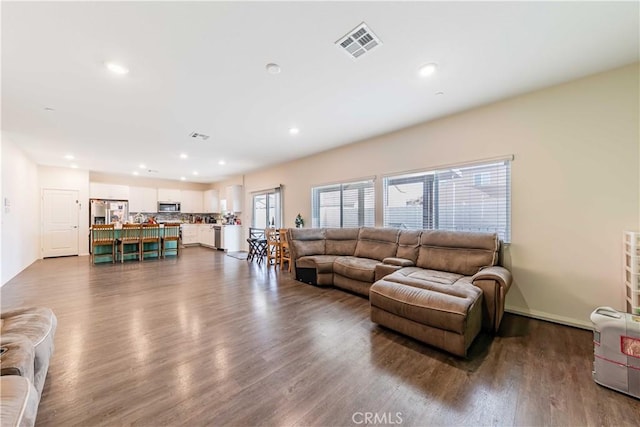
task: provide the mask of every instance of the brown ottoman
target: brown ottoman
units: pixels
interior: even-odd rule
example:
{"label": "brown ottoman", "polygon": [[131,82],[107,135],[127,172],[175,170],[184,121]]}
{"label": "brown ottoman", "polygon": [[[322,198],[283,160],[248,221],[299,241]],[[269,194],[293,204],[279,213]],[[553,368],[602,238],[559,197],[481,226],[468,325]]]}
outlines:
{"label": "brown ottoman", "polygon": [[467,350],[481,329],[482,317],[482,290],[468,283],[456,283],[452,285],[432,286],[428,289],[382,279],[373,284],[370,290],[371,318],[373,322],[460,356],[466,356]]}

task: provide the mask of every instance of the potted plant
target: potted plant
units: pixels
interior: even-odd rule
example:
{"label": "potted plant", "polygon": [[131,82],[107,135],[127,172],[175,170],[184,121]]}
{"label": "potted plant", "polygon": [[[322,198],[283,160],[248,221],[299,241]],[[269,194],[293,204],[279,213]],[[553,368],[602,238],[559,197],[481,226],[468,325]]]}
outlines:
{"label": "potted plant", "polygon": [[295,220],[295,224],[296,228],[300,228],[304,227],[304,220],[301,215],[300,213],[296,216]]}

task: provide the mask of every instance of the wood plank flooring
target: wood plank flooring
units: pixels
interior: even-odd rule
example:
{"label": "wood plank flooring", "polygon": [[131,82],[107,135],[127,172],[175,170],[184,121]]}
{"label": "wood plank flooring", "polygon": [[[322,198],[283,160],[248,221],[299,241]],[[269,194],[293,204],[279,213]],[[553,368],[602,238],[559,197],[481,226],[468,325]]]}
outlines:
{"label": "wood plank flooring", "polygon": [[507,314],[497,338],[482,335],[474,342],[469,359],[460,359],[380,327],[370,322],[368,300],[339,290],[318,288],[293,281],[286,271],[232,258],[205,248],[185,248],[179,258],[119,264],[91,265],[87,257],[38,260],[0,290],[2,309],[26,305],[50,306],[59,318],[55,347],[37,418],[38,426],[165,425],[311,425],[316,426],[378,424],[413,426],[438,425],[464,426],[493,425],[505,426],[588,425],[637,426],[640,419],[640,401],[597,385],[591,379],[593,353],[591,332]]}

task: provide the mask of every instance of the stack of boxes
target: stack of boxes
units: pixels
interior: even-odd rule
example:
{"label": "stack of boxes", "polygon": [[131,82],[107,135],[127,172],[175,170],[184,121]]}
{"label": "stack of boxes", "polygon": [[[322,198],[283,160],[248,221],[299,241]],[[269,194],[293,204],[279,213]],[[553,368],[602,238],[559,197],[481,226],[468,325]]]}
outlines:
{"label": "stack of boxes", "polygon": [[640,232],[625,231],[623,241],[624,260],[625,258],[623,275],[625,284],[626,300],[626,311],[636,315],[640,315]]}

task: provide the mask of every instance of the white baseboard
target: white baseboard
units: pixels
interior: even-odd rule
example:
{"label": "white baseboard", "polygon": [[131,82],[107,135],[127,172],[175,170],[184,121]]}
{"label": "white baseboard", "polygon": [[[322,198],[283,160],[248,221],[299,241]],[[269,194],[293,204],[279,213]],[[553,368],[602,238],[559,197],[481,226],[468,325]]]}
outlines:
{"label": "white baseboard", "polygon": [[525,309],[518,307],[506,307],[505,311],[511,313],[546,321],[589,330],[593,330],[593,325],[589,322],[582,321],[577,319],[566,317],[530,309]]}

